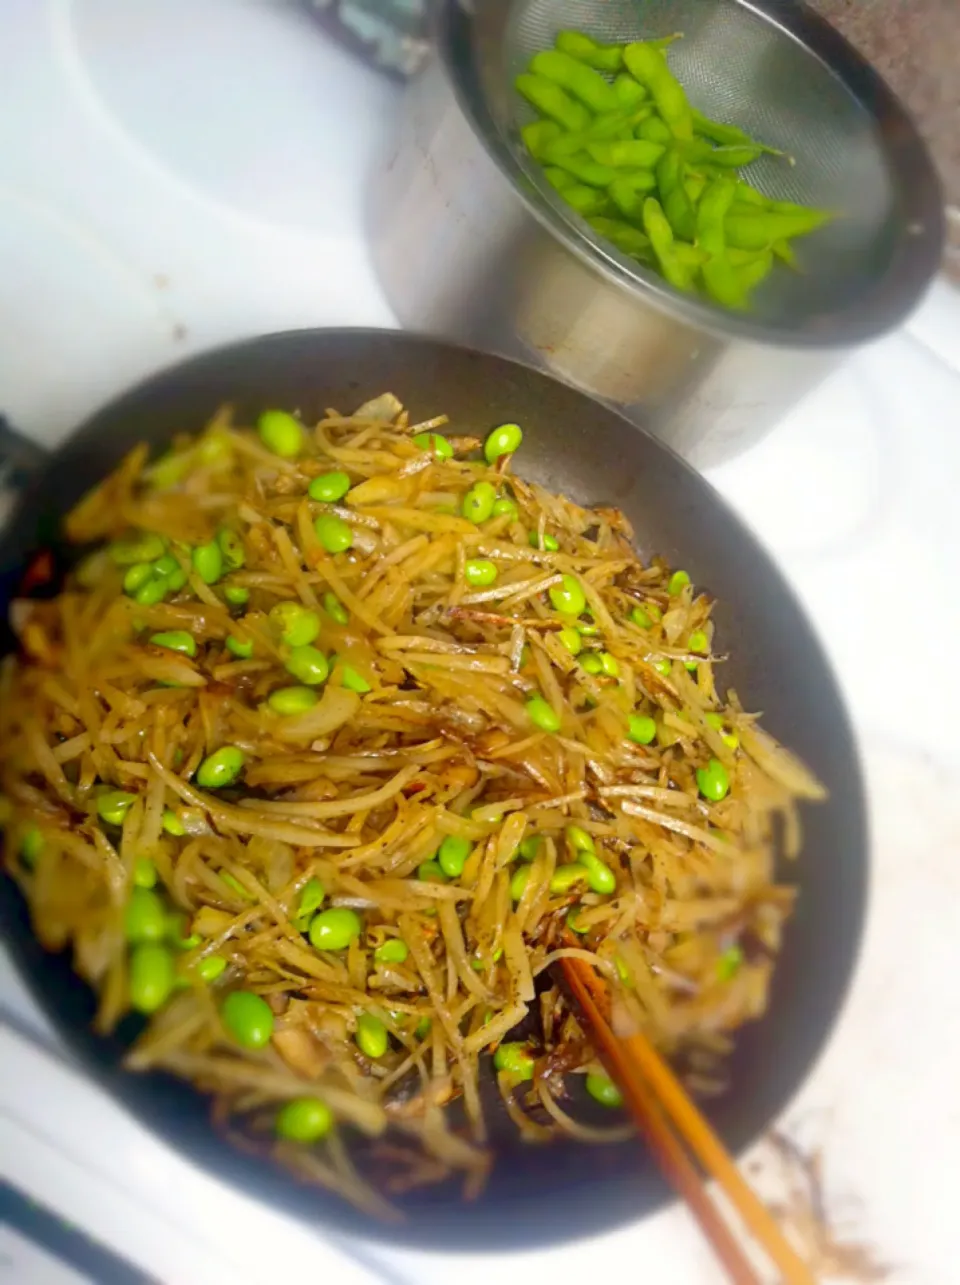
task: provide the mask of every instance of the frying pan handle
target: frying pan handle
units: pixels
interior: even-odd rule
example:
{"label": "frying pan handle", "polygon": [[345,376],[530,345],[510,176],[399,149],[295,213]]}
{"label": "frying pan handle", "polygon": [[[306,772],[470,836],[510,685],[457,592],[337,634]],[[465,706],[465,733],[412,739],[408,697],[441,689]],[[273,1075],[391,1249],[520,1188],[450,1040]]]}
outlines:
{"label": "frying pan handle", "polygon": [[13,428],[0,413],[0,497],[5,492],[19,492],[25,487],[30,478],[38,472],[47,459],[47,453],[45,449]]}

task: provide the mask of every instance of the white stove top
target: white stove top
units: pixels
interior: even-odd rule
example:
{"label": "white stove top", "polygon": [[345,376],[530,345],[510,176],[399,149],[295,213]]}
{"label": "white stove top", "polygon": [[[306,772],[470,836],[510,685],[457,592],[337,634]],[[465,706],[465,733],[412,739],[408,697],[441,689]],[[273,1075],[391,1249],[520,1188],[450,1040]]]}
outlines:
{"label": "white stove top", "polygon": [[[307,325],[394,325],[371,271],[359,232],[361,190],[389,126],[396,90],[328,45],[293,3],[265,0],[8,0],[0,12],[6,110],[0,114],[0,405],[16,424],[51,445],[100,402],[147,372],[240,335]],[[823,1061],[782,1123],[806,1148],[823,1148],[828,1187],[857,1237],[869,1240],[910,1285],[943,1285],[956,1278],[960,1236],[950,1197],[960,1188],[960,1119],[954,1107],[960,1047],[955,995],[960,952],[960,738],[960,698],[952,652],[960,631],[960,527],[953,516],[960,473],[960,302],[939,284],[909,329],[859,354],[750,453],[712,472],[712,480],[774,552],[817,624],[852,709],[866,764],[875,847],[874,886],[865,951],[852,997]],[[487,1284],[492,1272],[533,1285],[656,1267],[656,1285],[704,1285],[718,1278],[712,1262],[681,1208],[591,1242],[533,1256],[478,1258],[390,1252],[324,1238],[242,1197],[178,1159],[62,1061],[42,1021],[0,953],[0,1175],[162,1281],[237,1285],[322,1272],[344,1285],[377,1280]],[[15,1248],[0,1239],[0,1281],[29,1279]]]}

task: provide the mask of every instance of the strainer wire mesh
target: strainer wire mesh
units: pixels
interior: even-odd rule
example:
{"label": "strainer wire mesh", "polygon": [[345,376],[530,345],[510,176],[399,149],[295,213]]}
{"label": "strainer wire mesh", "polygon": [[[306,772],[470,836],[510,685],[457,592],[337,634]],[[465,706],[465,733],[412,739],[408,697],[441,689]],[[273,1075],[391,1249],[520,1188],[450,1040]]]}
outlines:
{"label": "strainer wire mesh", "polygon": [[489,104],[499,129],[543,199],[559,210],[571,229],[638,282],[650,282],[649,271],[598,239],[592,229],[550,188],[520,142],[519,130],[535,113],[510,87],[537,51],[552,47],[558,30],[575,29],[603,42],[618,43],[684,33],[668,52],[669,63],[696,107],[715,119],[736,123],[756,138],[789,154],[796,164],[766,155],[743,172],[744,178],[769,196],[835,210],[840,217],[810,238],[795,242],[800,272],[779,266],[755,296],[752,309],[758,319],[777,326],[802,326],[818,315],[836,311],[864,292],[886,267],[897,239],[896,206],[877,131],[868,112],[827,66],[756,7],[728,0],[514,0],[503,29],[498,91],[491,94]]}

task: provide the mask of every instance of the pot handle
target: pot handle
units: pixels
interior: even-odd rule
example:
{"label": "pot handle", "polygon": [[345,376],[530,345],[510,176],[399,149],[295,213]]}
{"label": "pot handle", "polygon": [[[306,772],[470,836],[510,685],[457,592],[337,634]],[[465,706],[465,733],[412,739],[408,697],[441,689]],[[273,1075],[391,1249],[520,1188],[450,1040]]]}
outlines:
{"label": "pot handle", "polygon": [[395,79],[405,80],[418,71],[425,61],[429,50],[429,0],[331,0],[299,0],[332,38],[375,69]]}
{"label": "pot handle", "polygon": [[24,490],[31,478],[37,474],[48,458],[48,453],[44,448],[13,428],[7,419],[0,413],[0,497],[7,498],[7,493],[18,493]]}

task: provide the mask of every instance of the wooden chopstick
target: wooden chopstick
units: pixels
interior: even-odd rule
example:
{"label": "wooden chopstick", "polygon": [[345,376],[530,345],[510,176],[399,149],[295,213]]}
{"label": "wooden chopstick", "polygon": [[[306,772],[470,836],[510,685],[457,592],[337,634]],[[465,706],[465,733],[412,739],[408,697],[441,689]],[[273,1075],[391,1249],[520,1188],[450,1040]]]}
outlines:
{"label": "wooden chopstick", "polygon": [[641,1033],[621,1038],[613,1033],[602,1008],[610,998],[604,980],[583,960],[564,957],[560,962],[567,982],[598,1042],[598,1052],[624,1093],[636,1121],[653,1148],[665,1172],[691,1208],[716,1253],[737,1285],[756,1285],[757,1278],[745,1254],[711,1202],[698,1173],[682,1144],[686,1143],[710,1175],[715,1178],[755,1239],[780,1271],[787,1285],[816,1285],[815,1278],[785,1238],[773,1217],[747,1184],[721,1142],[666,1063]]}

